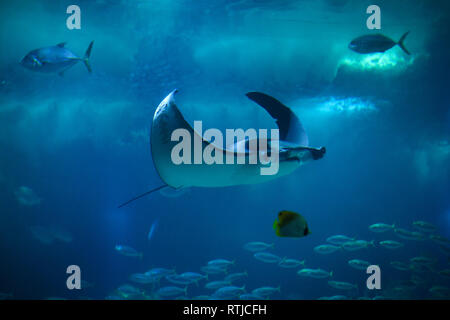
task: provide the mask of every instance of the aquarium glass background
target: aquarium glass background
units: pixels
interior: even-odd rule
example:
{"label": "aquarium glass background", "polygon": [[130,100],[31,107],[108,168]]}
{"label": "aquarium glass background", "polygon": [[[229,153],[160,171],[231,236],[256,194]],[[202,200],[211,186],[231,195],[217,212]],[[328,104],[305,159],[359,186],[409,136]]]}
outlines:
{"label": "aquarium glass background", "polygon": [[[151,299],[210,298],[215,291],[204,287],[207,282],[224,279],[229,273],[246,272],[247,276],[232,283],[248,292],[266,286],[280,289],[269,295],[269,299],[317,299],[322,297],[398,299],[448,299],[450,295],[449,264],[450,204],[449,11],[449,1],[376,1],[381,10],[381,30],[367,30],[367,8],[373,1],[331,0],[310,1],[276,0],[214,0],[44,1],[3,1],[0,5],[0,189],[0,296],[7,299]],[[293,173],[265,183],[218,188],[190,188],[179,191],[159,191],[119,209],[118,204],[162,184],[151,159],[149,136],[153,115],[159,103],[173,90],[178,89],[177,104],[187,121],[202,120],[205,128],[276,128],[275,120],[244,95],[250,91],[262,91],[280,100],[297,114],[306,129],[311,147],[327,147],[323,159],[306,164]],[[80,62],[60,75],[37,73],[22,67],[19,62],[31,50],[66,42],[65,46],[81,58],[91,41],[95,41],[90,56],[91,75]],[[226,259],[233,263],[226,273],[214,274],[186,286],[171,283],[164,277],[150,284],[135,283],[130,276],[157,268],[206,274],[200,269],[213,259]],[[360,35],[381,33],[397,42],[406,31],[410,31],[404,43],[411,56],[395,46],[384,53],[360,54],[348,49],[349,42]],[[295,211],[306,218],[311,234],[302,238],[277,238],[272,226],[280,210]],[[305,265],[290,269],[256,259],[243,245],[258,240],[274,246],[266,251],[283,258],[305,260]],[[368,247],[357,251],[339,250],[329,254],[319,254],[313,249],[335,234],[368,241]],[[381,290],[369,290],[365,284],[369,275],[348,265],[351,259],[361,259],[381,268]],[[82,290],[69,290],[66,285],[68,265],[77,265],[81,268]],[[75,3],[81,10],[81,29],[68,30],[66,8]],[[301,268],[320,268],[333,273],[331,278],[317,279],[297,275]],[[186,293],[164,297],[157,291],[166,286],[188,287]],[[134,248],[143,258],[127,256],[116,250],[117,244]],[[393,229],[377,234],[368,228],[375,223],[395,224]],[[422,239],[401,239],[398,228],[423,234]],[[345,281],[355,286],[347,291],[333,288],[327,281]],[[421,231],[412,223],[423,220],[436,227],[432,232]],[[392,239],[404,245],[399,249],[387,249],[379,242]],[[406,271],[392,267],[395,260],[407,264]]]}

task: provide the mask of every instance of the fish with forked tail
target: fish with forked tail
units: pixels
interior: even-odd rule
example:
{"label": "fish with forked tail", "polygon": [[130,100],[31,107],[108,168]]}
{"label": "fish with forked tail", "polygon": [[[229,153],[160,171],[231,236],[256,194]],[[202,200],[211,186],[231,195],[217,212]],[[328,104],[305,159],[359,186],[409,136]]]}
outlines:
{"label": "fish with forked tail", "polygon": [[55,46],[51,46],[33,50],[28,53],[21,61],[20,64],[24,67],[35,72],[48,73],[58,73],[61,77],[64,73],[64,72],[82,60],[90,74],[92,70],[89,63],[89,60],[93,44],[93,40],[89,45],[83,57],[79,57],[65,47],[66,42],[60,43]]}
{"label": "fish with forked tail", "polygon": [[407,54],[410,55],[410,53],[404,45],[404,41],[409,32],[404,33],[398,42],[396,42],[388,37],[381,34],[367,35],[361,36],[356,38],[349,43],[348,48],[358,53],[365,54],[381,52],[384,52],[388,50],[397,45]]}

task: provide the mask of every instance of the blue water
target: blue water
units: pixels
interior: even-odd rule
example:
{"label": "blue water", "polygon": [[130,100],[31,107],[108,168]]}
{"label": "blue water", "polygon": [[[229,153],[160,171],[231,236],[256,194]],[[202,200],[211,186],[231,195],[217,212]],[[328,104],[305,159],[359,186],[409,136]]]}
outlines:
{"label": "blue water", "polygon": [[[382,12],[382,31],[367,31],[365,10],[371,1],[330,0],[312,1],[189,1],[185,0],[119,1],[77,1],[82,13],[81,30],[68,30],[65,23],[69,1],[36,1],[2,2],[0,13],[0,142],[2,153],[0,160],[0,291],[17,299],[65,298],[70,299],[104,299],[125,283],[134,285],[153,297],[157,289],[171,284],[164,279],[153,286],[130,283],[129,276],[156,267],[175,268],[176,272],[197,271],[210,260],[221,258],[235,261],[229,272],[248,272],[248,277],[237,284],[249,291],[262,286],[281,287],[271,299],[309,299],[344,294],[349,298],[372,297],[407,299],[450,298],[433,294],[430,289],[436,286],[450,287],[449,279],[438,272],[449,268],[448,254],[427,236],[421,241],[400,239],[393,230],[379,235],[368,230],[370,224],[383,222],[413,231],[413,221],[424,220],[436,226],[437,235],[450,238],[450,101],[447,93],[450,81],[448,1],[379,1]],[[328,148],[325,157],[297,169],[294,173],[263,184],[220,188],[192,188],[173,198],[158,192],[118,210],[117,205],[162,183],[153,165],[148,137],[153,114],[161,99],[178,87],[177,104],[188,121],[201,120],[206,128],[276,128],[274,120],[244,95],[248,90],[269,93],[294,110],[305,126],[311,146]],[[66,41],[66,47],[81,56],[91,40],[95,41],[90,60],[93,72],[90,76],[81,62],[65,72],[64,76],[35,73],[17,64],[28,51]],[[359,288],[348,292],[329,287],[327,279],[302,278],[295,273],[301,268],[285,269],[256,260],[242,245],[253,240],[274,244],[273,254],[306,261],[306,267],[334,271],[332,280],[354,283]],[[405,45],[412,54],[408,56],[397,46],[382,54],[360,55],[347,49],[348,42],[359,35],[380,32],[396,41],[410,29]],[[276,237],[272,225],[281,209],[303,214],[313,234],[301,239]],[[369,241],[376,240],[377,246],[353,252],[342,250],[329,255],[316,254],[312,249],[337,233]],[[381,266],[381,290],[366,290],[367,273],[350,268],[346,261],[357,258]],[[423,272],[394,270],[390,261],[406,261],[421,255],[435,260],[433,266]],[[73,264],[80,266],[82,279],[93,285],[78,291],[66,289],[66,267]],[[34,226],[63,229],[63,240],[46,241],[32,232]],[[114,250],[116,244],[128,245],[143,253],[143,259],[124,256]],[[203,287],[206,281],[201,279],[198,286],[189,284],[187,298],[213,293]],[[397,240],[405,246],[392,251],[377,244],[383,240]],[[395,289],[418,275],[422,281],[406,291]],[[33,201],[20,201],[21,186],[31,189]],[[155,220],[159,221],[149,242],[147,233]],[[222,279],[223,275],[211,275],[209,280]]]}

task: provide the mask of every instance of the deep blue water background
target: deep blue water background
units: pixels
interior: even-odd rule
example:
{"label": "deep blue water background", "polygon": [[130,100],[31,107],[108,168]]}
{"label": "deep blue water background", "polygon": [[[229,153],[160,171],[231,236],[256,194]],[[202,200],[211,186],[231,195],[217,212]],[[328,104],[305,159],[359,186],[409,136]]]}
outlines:
{"label": "deep blue water background", "polygon": [[[433,241],[403,241],[391,233],[379,235],[369,232],[368,225],[378,222],[392,223],[410,230],[414,220],[424,220],[437,225],[439,234],[450,238],[450,176],[449,25],[447,1],[382,1],[382,33],[397,40],[406,30],[412,30],[404,43],[413,55],[408,58],[397,46],[385,54],[395,66],[366,68],[359,55],[346,49],[349,41],[360,34],[375,32],[365,29],[365,10],[371,1],[138,1],[128,4],[118,1],[78,1],[82,11],[82,30],[67,31],[65,9],[72,1],[26,1],[0,4],[0,149],[0,291],[19,299],[55,297],[103,299],[135,272],[143,272],[153,267],[175,267],[177,272],[196,271],[210,259],[223,258],[236,261],[234,271],[247,271],[246,288],[251,289],[266,285],[282,287],[273,299],[309,299],[340,294],[323,280],[298,278],[295,269],[285,269],[255,260],[242,246],[248,241],[263,241],[276,244],[273,253],[306,261],[307,266],[333,271],[334,279],[358,284],[360,290],[350,296],[377,295],[364,289],[366,274],[348,267],[347,260],[359,258],[381,266],[383,288],[387,290],[412,276],[390,268],[389,261],[405,261],[417,255],[438,258],[437,270],[448,268],[448,258]],[[306,165],[290,175],[264,184],[212,189],[193,188],[179,197],[169,198],[157,193],[119,210],[116,205],[161,183],[152,163],[149,145],[149,129],[156,106],[174,88],[180,89],[176,102],[189,121],[203,120],[204,126],[223,128],[276,127],[273,120],[244,96],[247,91],[262,91],[272,95],[294,109],[305,125],[312,146],[327,146],[327,155],[322,159]],[[90,41],[95,40],[90,63],[95,73],[89,75],[80,63],[63,76],[35,74],[17,64],[29,50],[67,41],[67,47],[81,56]],[[400,240],[406,247],[393,251],[378,247],[360,251],[318,255],[312,249],[333,234],[344,234],[366,240]],[[278,239],[271,228],[278,211],[285,209],[301,213],[307,220],[313,234],[301,239]],[[73,241],[44,244],[33,237],[29,227],[57,225],[71,233]],[[79,292],[66,290],[66,268],[69,264],[80,265],[83,279],[95,285]],[[428,281],[405,298],[430,298],[429,288],[434,285],[449,286],[449,280],[431,272],[420,275]],[[23,206],[13,193],[21,186],[29,186],[42,200],[38,206]],[[129,245],[144,253],[143,261],[119,255],[113,248],[116,244]],[[152,240],[147,242],[148,229],[157,218],[160,222]],[[206,292],[192,285],[188,290],[188,298]],[[361,109],[351,110],[353,97]]]}

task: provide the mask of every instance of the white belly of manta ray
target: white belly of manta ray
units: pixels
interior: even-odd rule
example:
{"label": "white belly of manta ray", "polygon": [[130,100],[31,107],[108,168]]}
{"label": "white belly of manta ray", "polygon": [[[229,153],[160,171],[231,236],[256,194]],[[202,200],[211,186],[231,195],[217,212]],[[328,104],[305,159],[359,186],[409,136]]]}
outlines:
{"label": "white belly of manta ray", "polygon": [[[248,157],[243,165],[237,162],[238,157],[235,153],[233,164],[228,164],[225,160],[220,164],[214,163],[208,164],[203,161],[197,164],[193,162],[176,164],[173,160],[172,150],[180,143],[178,138],[174,140],[172,133],[176,130],[181,129],[188,133],[190,138],[189,145],[194,147],[183,150],[183,152],[191,152],[186,157],[192,160],[195,146],[200,147],[202,153],[209,144],[202,138],[202,134],[197,132],[186,122],[174,101],[174,94],[178,91],[174,90],[160,104],[155,112],[152,125],[151,136],[151,151],[154,164],[162,180],[169,186],[174,188],[189,187],[220,187],[237,185],[262,183],[291,173],[301,165],[315,157],[311,156],[311,151],[324,153],[326,149],[315,149],[304,146],[297,146],[292,147],[293,143],[281,141],[276,146],[275,151],[279,152],[275,164],[273,161],[265,164],[259,163],[249,163]],[[217,147],[215,152],[222,152],[226,154],[230,150]],[[263,170],[273,168],[272,173],[262,174]],[[280,132],[288,129],[284,128]],[[197,143],[193,140],[197,139]]]}
{"label": "white belly of manta ray", "polygon": [[[217,135],[213,135],[215,139],[208,137],[205,130],[205,138],[198,130],[194,130],[185,120],[175,103],[174,96],[178,90],[174,90],[161,102],[156,110],[153,118],[150,141],[153,161],[158,174],[165,184],[138,196],[120,205],[119,208],[124,206],[142,197],[169,186],[174,188],[193,187],[220,187],[262,183],[291,173],[305,162],[321,159],[326,151],[324,147],[314,148],[308,146],[308,137],[299,119],[290,109],[274,98],[263,93],[255,92],[250,92],[246,94],[248,98],[254,101],[266,110],[277,122],[278,130],[271,130],[271,138],[265,137],[251,137],[247,136],[248,131],[242,131],[242,136],[236,135],[237,142],[229,144],[225,149],[217,141]],[[198,161],[204,154],[212,156],[213,152],[215,161]],[[234,137],[228,141],[235,141]]]}

